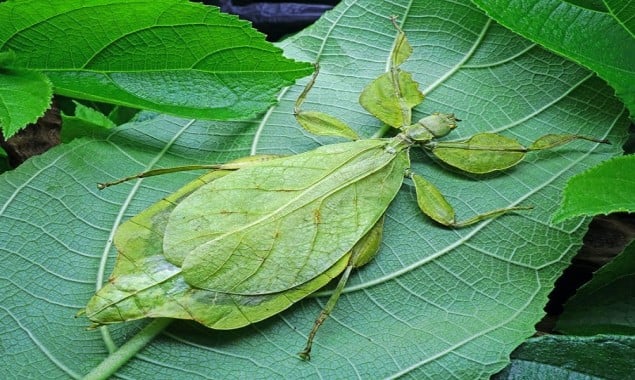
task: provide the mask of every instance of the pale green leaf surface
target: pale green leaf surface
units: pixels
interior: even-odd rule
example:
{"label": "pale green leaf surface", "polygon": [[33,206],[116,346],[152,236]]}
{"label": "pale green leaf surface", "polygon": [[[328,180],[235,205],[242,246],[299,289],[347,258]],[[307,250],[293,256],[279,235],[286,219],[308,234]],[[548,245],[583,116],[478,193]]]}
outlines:
{"label": "pale green leaf surface", "polygon": [[634,6],[632,1],[618,0],[604,1],[607,7],[604,11],[572,2],[557,0],[486,0],[472,0],[476,4],[487,12],[489,16],[508,28],[553,51],[585,66],[594,71],[611,85],[630,110],[631,114],[635,114],[635,35],[633,31],[634,18],[633,13]]}
{"label": "pale green leaf surface", "polygon": [[564,189],[563,201],[554,216],[554,221],[559,222],[573,217],[606,214],[614,212],[635,212],[635,179],[632,175],[635,171],[635,155],[628,155],[614,158],[572,178]]}
{"label": "pale green leaf surface", "polygon": [[557,330],[566,334],[579,335],[612,334],[635,335],[635,295],[633,291],[635,287],[635,243],[631,242],[620,255],[594,273],[592,279],[576,292],[575,296],[566,303],[564,313],[560,315],[556,326]]}
{"label": "pale green leaf surface", "polygon": [[494,380],[513,379],[576,379],[584,380],[605,379],[620,380],[633,378],[633,357],[635,353],[635,340],[634,336],[610,335],[598,335],[591,337],[565,336],[546,336],[530,339],[519,347],[512,355],[512,362],[505,370],[493,377]]}
{"label": "pale green leaf surface", "polygon": [[143,0],[131,2],[122,0],[61,1],[45,0],[15,0],[0,4],[0,50],[12,50],[16,57],[14,65],[44,72],[51,80],[57,93],[73,97],[112,103],[190,117],[210,119],[249,118],[274,103],[279,89],[312,72],[311,64],[292,61],[283,57],[280,50],[265,41],[264,36],[236,17],[220,13],[217,7],[205,6],[183,0]]}
{"label": "pale green leaf surface", "polygon": [[296,115],[297,122],[306,130],[313,134],[323,136],[336,136],[345,138],[351,140],[357,140],[359,137],[356,132],[349,127],[346,123],[330,115],[321,112],[313,111],[302,111]]}
{"label": "pale green leaf surface", "polygon": [[[428,98],[413,111],[415,120],[434,111],[453,112],[463,120],[447,139],[464,139],[477,132],[497,132],[517,139],[526,146],[544,133],[576,133],[611,139],[613,146],[580,141],[549,151],[530,153],[520,165],[502,174],[476,180],[442,169],[417,150],[411,152],[413,169],[438,186],[456,208],[458,220],[504,206],[533,205],[533,210],[509,215],[462,230],[442,228],[425,219],[417,206],[414,185],[407,180],[389,209],[384,228],[384,242],[375,260],[355,271],[343,296],[317,336],[310,363],[299,361],[297,356],[327,294],[300,302],[279,315],[240,330],[214,331],[193,323],[173,322],[170,328],[117,373],[119,377],[164,379],[185,378],[378,378],[405,375],[415,378],[486,378],[505,366],[510,351],[532,334],[554,282],[580,244],[585,224],[577,220],[554,226],[548,224],[567,179],[618,153],[626,133],[628,114],[609,88],[585,69],[534,46],[493,23],[468,3],[428,1],[390,2],[346,0],[308,30],[286,41],[283,49],[292,58],[320,62],[321,74],[305,103],[306,108],[327,112],[350,124],[363,137],[371,136],[381,125],[356,102],[363,87],[385,70],[395,33],[388,17],[396,14],[415,52],[402,68],[411,72]],[[108,354],[100,332],[85,330],[87,318],[72,319],[110,274],[115,254],[110,242],[115,227],[196,176],[193,172],[156,177],[98,192],[93,184],[125,176],[149,167],[204,162],[223,162],[250,153],[301,153],[333,140],[309,135],[293,120],[292,109],[302,84],[283,92],[280,103],[263,120],[250,123],[198,122],[162,117],[119,128],[107,139],[79,139],[0,177],[0,251],[4,258],[0,283],[0,334],[3,353],[0,366],[17,378],[64,378],[86,374]],[[116,345],[128,340],[142,324],[132,322],[108,327]]]}
{"label": "pale green leaf surface", "polygon": [[8,139],[21,129],[30,123],[34,123],[46,110],[50,105],[53,92],[51,83],[46,76],[36,71],[0,69],[0,130],[5,138]]}

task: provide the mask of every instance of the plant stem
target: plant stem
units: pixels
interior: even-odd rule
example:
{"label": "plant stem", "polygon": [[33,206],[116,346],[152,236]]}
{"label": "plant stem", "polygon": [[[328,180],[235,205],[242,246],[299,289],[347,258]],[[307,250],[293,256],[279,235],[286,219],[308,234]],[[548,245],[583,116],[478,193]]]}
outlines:
{"label": "plant stem", "polygon": [[158,318],[151,322],[118,349],[107,357],[83,378],[85,380],[90,380],[107,379],[132,358],[136,354],[144,348],[148,344],[171,323],[172,319],[168,318]]}

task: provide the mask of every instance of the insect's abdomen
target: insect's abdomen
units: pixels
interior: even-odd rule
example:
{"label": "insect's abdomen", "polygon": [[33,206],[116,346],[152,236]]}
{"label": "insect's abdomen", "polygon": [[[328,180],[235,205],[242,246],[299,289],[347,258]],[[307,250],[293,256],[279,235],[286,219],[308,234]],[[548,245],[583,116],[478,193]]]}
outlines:
{"label": "insect's abdomen", "polygon": [[164,240],[164,250],[169,260],[182,267],[184,277],[188,284],[198,288],[232,294],[250,295],[276,293],[301,285],[329,269],[350,250],[353,246],[379,219],[395,196],[402,182],[404,170],[409,166],[406,151],[390,153],[384,149],[387,140],[363,140],[357,142],[329,145],[299,155],[268,161],[262,164],[237,171],[203,187],[181,202],[170,216]]}

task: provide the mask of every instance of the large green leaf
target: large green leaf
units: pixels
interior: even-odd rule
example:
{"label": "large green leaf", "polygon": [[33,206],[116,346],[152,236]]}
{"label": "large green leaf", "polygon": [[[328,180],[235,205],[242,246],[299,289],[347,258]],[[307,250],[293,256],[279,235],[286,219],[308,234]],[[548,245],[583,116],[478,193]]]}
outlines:
{"label": "large green leaf", "polygon": [[[437,166],[417,149],[412,151],[413,170],[435,183],[457,208],[457,220],[502,206],[534,205],[531,211],[508,215],[461,230],[442,228],[427,220],[418,209],[413,183],[406,181],[387,213],[383,245],[375,261],[356,271],[333,313],[316,336],[311,363],[296,358],[328,292],[322,292],[261,323],[233,331],[213,331],[190,322],[176,322],[117,373],[122,377],[150,379],[256,377],[322,378],[391,377],[406,374],[415,378],[485,378],[504,367],[512,350],[531,334],[554,282],[579,245],[586,223],[577,219],[552,227],[549,222],[567,178],[619,152],[628,122],[628,113],[603,82],[585,69],[551,54],[495,24],[467,2],[346,0],[309,29],[286,41],[285,53],[299,60],[320,61],[321,73],[303,108],[327,112],[349,123],[363,137],[377,132],[380,123],[356,102],[364,85],[385,71],[395,31],[388,17],[396,15],[415,50],[404,66],[421,85],[428,98],[414,110],[416,119],[434,111],[453,112],[463,121],[448,138],[461,139],[477,132],[496,131],[528,143],[544,133],[579,133],[612,140],[612,147],[581,141],[550,151],[531,153],[519,166],[502,174],[468,178]],[[299,153],[339,139],[312,137],[294,122],[291,108],[303,85],[296,85],[281,95],[281,104],[253,123],[191,121],[161,116],[115,130],[107,139],[81,139],[51,151],[0,178],[0,251],[2,255],[0,334],[4,355],[0,356],[0,366],[14,377],[68,377],[87,373],[107,356],[111,336],[116,345],[129,341],[145,322],[116,325],[101,331],[85,331],[86,319],[71,319],[109,275],[115,254],[110,239],[117,225],[194,177],[192,172],[156,177],[98,192],[93,184],[154,167],[196,162],[221,162],[250,153]]]}
{"label": "large green leaf", "polygon": [[123,0],[60,1],[46,0],[15,0],[0,4],[0,50],[14,52],[16,57],[11,66],[42,71],[51,79],[57,93],[73,97],[113,103],[191,117],[215,119],[248,118],[273,104],[280,88],[311,72],[311,64],[291,61],[282,56],[280,50],[267,42],[262,34],[251,28],[250,24],[231,15],[223,14],[216,8],[181,0],[140,0],[132,2]]}
{"label": "large green leaf", "polygon": [[635,7],[631,1],[621,0],[604,0],[604,6],[594,1],[526,0],[473,0],[494,19],[514,31],[558,53],[593,70],[615,88],[617,95],[622,98],[632,114],[635,114],[635,36],[633,29],[634,12]]}
{"label": "large green leaf", "polygon": [[0,130],[5,138],[8,139],[27,124],[36,122],[39,117],[42,116],[51,103],[51,99],[53,92],[51,83],[46,76],[36,71],[18,70],[0,69]]}

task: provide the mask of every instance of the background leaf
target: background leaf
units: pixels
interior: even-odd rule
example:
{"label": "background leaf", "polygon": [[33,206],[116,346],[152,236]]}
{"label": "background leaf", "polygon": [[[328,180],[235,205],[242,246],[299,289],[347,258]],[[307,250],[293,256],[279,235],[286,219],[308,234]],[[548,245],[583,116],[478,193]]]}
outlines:
{"label": "background leaf", "polygon": [[[322,70],[304,108],[325,111],[349,123],[360,135],[371,136],[381,125],[356,102],[363,87],[386,69],[395,32],[388,17],[395,14],[414,48],[413,57],[403,65],[421,85],[428,98],[415,110],[415,119],[435,111],[456,113],[463,122],[448,138],[457,140],[478,132],[500,132],[527,144],[544,133],[579,133],[612,140],[611,146],[579,141],[556,150],[533,153],[521,165],[500,175],[465,177],[436,165],[417,149],[412,151],[413,169],[435,183],[456,207],[458,220],[501,206],[534,205],[533,211],[509,215],[462,230],[441,228],[423,217],[417,207],[414,185],[406,181],[387,214],[382,248],[375,261],[356,271],[333,313],[317,336],[311,362],[302,362],[296,357],[327,295],[325,291],[262,323],[232,331],[212,331],[192,323],[176,322],[117,374],[122,377],[156,379],[226,377],[354,378],[410,376],[414,378],[485,378],[505,367],[510,351],[532,334],[554,282],[579,245],[586,224],[579,219],[552,227],[549,222],[567,178],[619,153],[629,123],[626,108],[612,96],[613,91],[590,72],[536,46],[496,24],[468,2],[348,0],[340,4],[311,28],[284,42],[285,53],[299,60],[319,61]],[[6,259],[2,262],[0,326],[4,355],[0,356],[0,366],[15,377],[68,377],[87,373],[108,354],[104,344],[110,335],[117,345],[132,337],[144,322],[115,325],[104,332],[85,331],[86,319],[72,319],[110,272],[115,254],[110,239],[117,225],[196,176],[192,172],[152,178],[98,192],[93,184],[151,168],[194,162],[221,162],[250,153],[298,153],[339,139],[308,136],[292,117],[293,103],[304,85],[300,84],[283,91],[280,104],[255,122],[203,122],[160,116],[116,129],[108,138],[80,139],[43,155],[0,177],[0,251]]]}
{"label": "background leaf", "polygon": [[96,109],[86,106],[73,100],[75,106],[74,115],[66,115],[62,110],[62,122],[63,128],[61,132],[62,141],[68,142],[74,138],[89,135],[89,131],[96,133],[104,133],[108,130],[116,127],[116,124],[105,115]]}
{"label": "background leaf", "polygon": [[121,0],[62,1],[23,0],[5,2],[0,5],[0,49],[15,52],[15,67],[43,71],[53,83],[56,93],[78,98],[107,102],[191,117],[215,119],[248,118],[274,103],[279,88],[313,72],[310,63],[295,62],[283,57],[279,49],[266,42],[263,35],[251,28],[250,24],[231,15],[223,14],[216,8],[181,0],[141,0],[132,2]]}
{"label": "background leaf", "polygon": [[[630,110],[631,114],[635,115],[635,35],[633,31],[633,5],[632,1],[614,0],[605,0],[606,9],[602,6],[593,6],[593,2],[550,0],[498,0],[494,1],[474,0],[477,5],[486,11],[488,15],[506,27],[547,48],[587,67],[594,71],[611,85]],[[591,7],[583,7],[582,3],[590,3]]]}
{"label": "background leaf", "polygon": [[635,39],[635,17],[633,17],[635,14],[635,2],[631,1],[615,0],[602,0],[612,15],[629,34]]}
{"label": "background leaf", "polygon": [[590,337],[562,336],[546,336],[530,339],[516,350],[512,356],[513,360],[509,367],[493,378],[494,380],[511,379],[609,379],[620,380],[632,377],[632,359],[635,352],[635,338],[631,336],[621,336],[601,335]]}
{"label": "background leaf", "polygon": [[51,83],[44,74],[34,71],[20,70],[0,69],[0,129],[5,139],[8,139],[27,124],[36,122],[39,117],[43,115],[46,110],[50,105],[53,92]]}
{"label": "background leaf", "polygon": [[620,255],[594,273],[592,280],[579,289],[576,293],[566,304],[563,314],[559,318],[555,330],[568,334],[580,335],[611,334],[635,335],[635,322],[632,317],[635,313],[635,296],[632,291],[635,287],[635,242],[631,242]]}
{"label": "background leaf", "polygon": [[631,176],[635,169],[635,154],[615,158],[574,177],[567,185],[564,192],[564,199],[560,207],[554,215],[555,223],[577,216],[590,216],[623,211],[635,211],[635,179]]}

